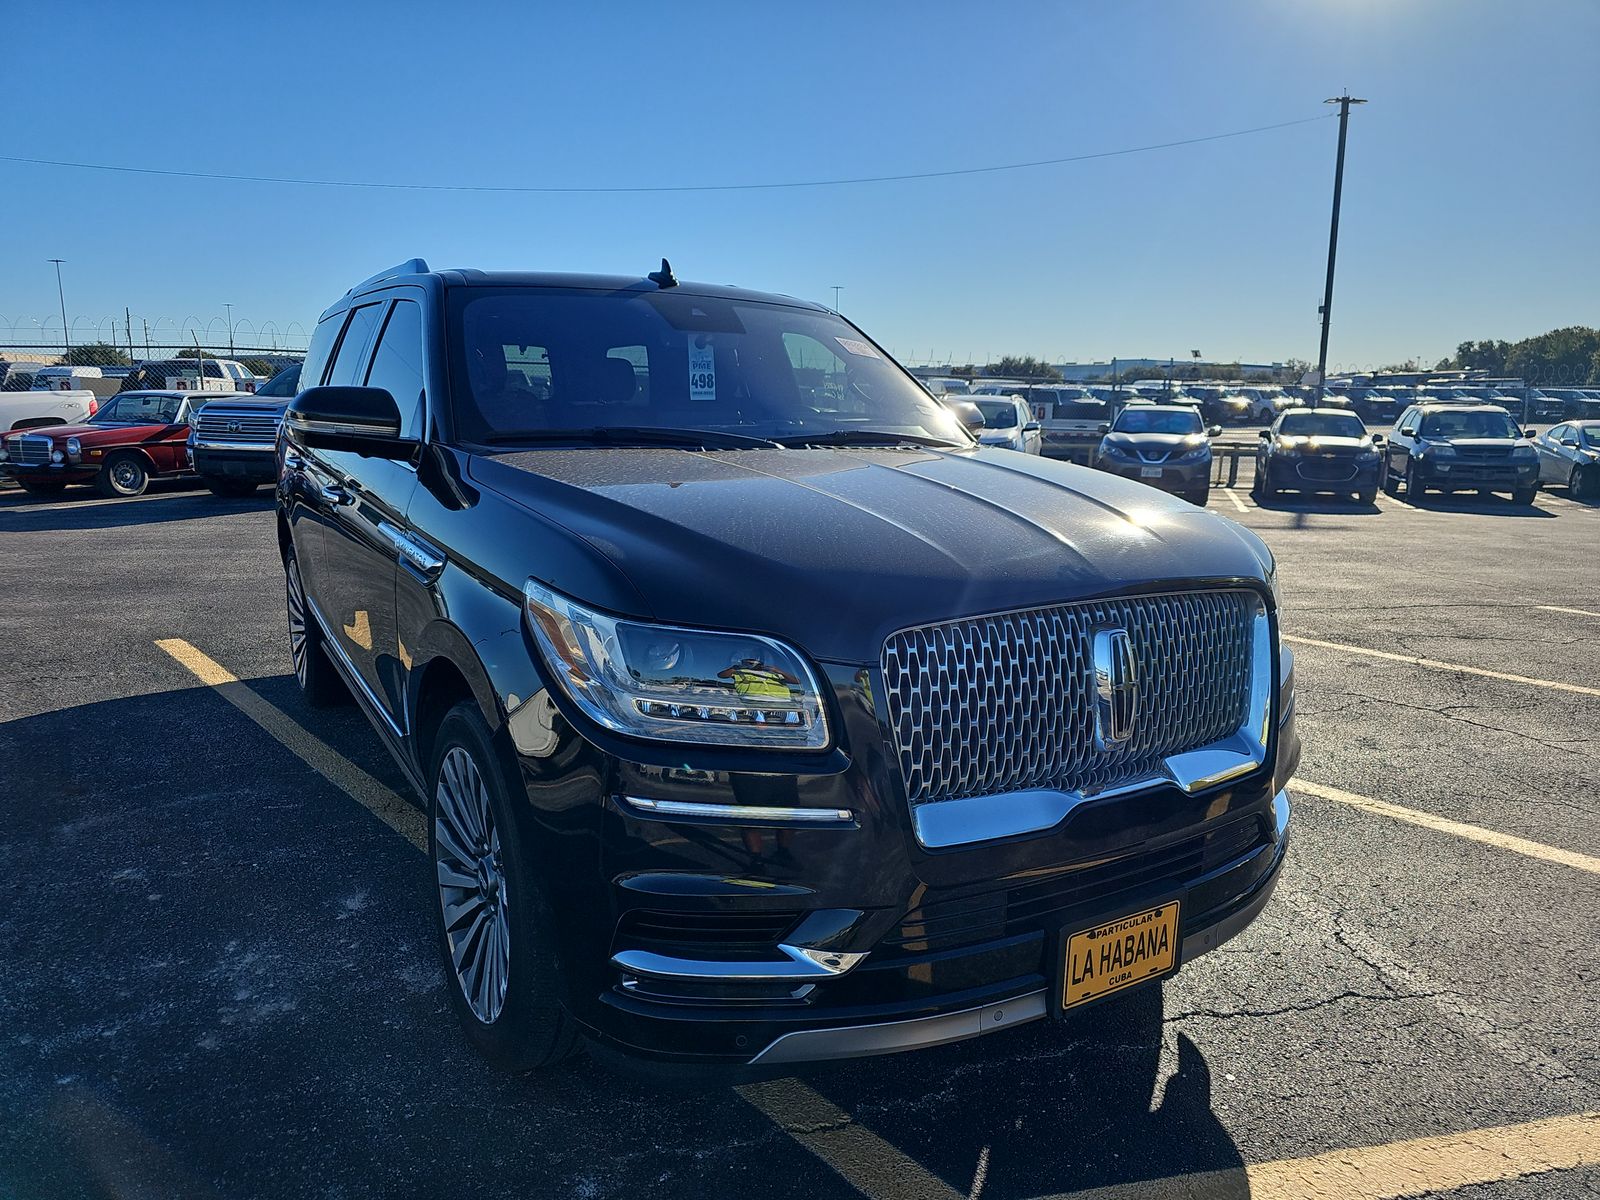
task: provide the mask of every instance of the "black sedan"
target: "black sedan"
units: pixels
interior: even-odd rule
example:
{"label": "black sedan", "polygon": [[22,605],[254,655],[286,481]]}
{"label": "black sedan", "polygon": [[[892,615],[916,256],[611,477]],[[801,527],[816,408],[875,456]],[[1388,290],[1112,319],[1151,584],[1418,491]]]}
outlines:
{"label": "black sedan", "polygon": [[1374,444],[1378,437],[1369,433],[1359,417],[1352,412],[1326,409],[1293,409],[1280,415],[1270,428],[1260,431],[1253,492],[1259,500],[1267,500],[1283,490],[1354,495],[1357,500],[1368,505],[1376,499],[1381,457]]}
{"label": "black sedan", "polygon": [[1600,497],[1600,420],[1584,420],[1557,425],[1533,440],[1532,444],[1539,457],[1540,482],[1549,484],[1566,485],[1573,499]]}

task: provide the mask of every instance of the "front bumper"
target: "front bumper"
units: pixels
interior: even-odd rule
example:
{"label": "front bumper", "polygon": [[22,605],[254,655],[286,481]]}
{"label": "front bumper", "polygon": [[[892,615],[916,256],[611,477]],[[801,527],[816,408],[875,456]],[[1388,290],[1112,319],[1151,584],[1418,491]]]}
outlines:
{"label": "front bumper", "polygon": [[1488,463],[1458,460],[1442,461],[1423,457],[1414,461],[1418,479],[1422,486],[1444,490],[1479,490],[1512,491],[1536,486],[1539,479],[1538,462],[1514,465],[1504,461]]}
{"label": "front bumper", "polygon": [[22,482],[42,482],[68,484],[93,481],[97,473],[97,467],[89,467],[80,462],[37,464],[22,464],[9,461],[0,464],[0,477]]}
{"label": "front bumper", "polygon": [[[538,866],[548,884],[568,1010],[599,1045],[637,1064],[739,1073],[797,1062],[935,1045],[1044,1016],[1059,984],[1061,935],[1177,897],[1182,903],[1179,965],[1235,936],[1265,904],[1282,866],[1289,816],[1286,786],[1298,763],[1291,656],[1283,649],[1277,724],[1265,765],[1249,776],[1191,794],[1167,784],[1079,805],[1058,827],[1039,833],[938,851],[918,845],[860,669],[825,665],[850,759],[820,761],[808,774],[702,770],[616,758],[555,721],[555,741],[518,732],[519,713],[509,721],[530,803],[554,848]],[[636,798],[848,813],[835,823],[747,822],[649,813]]]}
{"label": "front bumper", "polygon": [[1377,489],[1381,462],[1377,457],[1366,463],[1359,463],[1352,457],[1309,455],[1288,456],[1279,454],[1269,458],[1267,471],[1268,481],[1273,488],[1306,492],[1343,493]]}
{"label": "front bumper", "polygon": [[1192,462],[1174,463],[1152,463],[1115,459],[1101,455],[1094,465],[1106,472],[1170,492],[1187,494],[1208,490],[1213,459],[1209,456]]}
{"label": "front bumper", "polygon": [[274,446],[249,443],[190,441],[187,446],[186,454],[191,468],[201,476],[216,476],[259,483],[274,482],[277,478],[277,460]]}

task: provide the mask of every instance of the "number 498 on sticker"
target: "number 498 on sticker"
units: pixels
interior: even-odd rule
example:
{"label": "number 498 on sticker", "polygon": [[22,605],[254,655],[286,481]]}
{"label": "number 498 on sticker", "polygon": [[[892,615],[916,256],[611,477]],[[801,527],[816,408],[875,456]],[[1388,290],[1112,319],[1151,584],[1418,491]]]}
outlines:
{"label": "number 498 on sticker", "polygon": [[715,361],[714,348],[707,342],[698,345],[695,339],[691,337],[688,348],[688,375],[690,400],[700,401],[716,399]]}

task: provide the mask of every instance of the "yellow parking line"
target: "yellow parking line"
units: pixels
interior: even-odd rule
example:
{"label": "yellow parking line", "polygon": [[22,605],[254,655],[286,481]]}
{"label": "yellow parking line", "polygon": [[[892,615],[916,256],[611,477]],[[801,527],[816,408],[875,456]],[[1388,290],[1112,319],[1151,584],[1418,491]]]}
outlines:
{"label": "yellow parking line", "polygon": [[1500,672],[1454,663],[1299,636],[1284,634],[1281,639],[1286,642],[1329,649],[1422,667],[1472,675],[1577,694],[1600,697],[1600,688],[1591,687]]}
{"label": "yellow parking line", "polygon": [[426,821],[420,810],[305,729],[301,724],[270,703],[218,663],[186,641],[174,638],[157,640],[155,644],[228,701],[320,775],[344,791],[421,851],[427,848]]}
{"label": "yellow parking line", "polygon": [[1540,610],[1600,618],[1600,611],[1596,611],[1578,608],[1549,605],[1537,605],[1536,608]]}
{"label": "yellow parking line", "polygon": [[740,1086],[734,1090],[804,1148],[817,1156],[860,1193],[875,1200],[961,1200],[964,1195],[863,1125],[801,1081],[792,1077]]}
{"label": "yellow parking line", "polygon": [[1290,787],[1296,793],[1314,796],[1372,813],[1538,859],[1600,875],[1600,857],[1555,847],[1357,794],[1321,785],[1297,777],[1291,780]]}
{"label": "yellow parking line", "polygon": [[1372,1147],[1333,1151],[1308,1157],[1250,1165],[1234,1170],[1222,1170],[1070,1193],[1074,1200],[1190,1200],[1211,1196],[1249,1195],[1255,1200],[1305,1200],[1310,1197],[1336,1197],[1340,1200],[1397,1200],[1600,1164],[1600,1113],[1586,1113],[1448,1135],[1418,1138]]}

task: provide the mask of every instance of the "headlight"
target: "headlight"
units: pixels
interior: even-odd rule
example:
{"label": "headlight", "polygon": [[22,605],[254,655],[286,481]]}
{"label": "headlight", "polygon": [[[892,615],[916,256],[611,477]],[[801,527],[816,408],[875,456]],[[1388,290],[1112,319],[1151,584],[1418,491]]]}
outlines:
{"label": "headlight", "polygon": [[1455,447],[1446,443],[1429,443],[1419,452],[1418,457],[1441,458],[1454,458],[1458,453]]}
{"label": "headlight", "polygon": [[1184,450],[1176,456],[1175,461],[1195,461],[1207,455],[1210,451],[1209,445],[1202,444]]}
{"label": "headlight", "polygon": [[1530,446],[1524,445],[1519,445],[1512,450],[1512,459],[1522,461],[1529,461],[1536,460],[1537,456],[1537,452]]}
{"label": "headlight", "polygon": [[1107,444],[1101,446],[1101,451],[1102,455],[1116,458],[1131,458],[1132,456],[1129,450],[1114,444]]}
{"label": "headlight", "polygon": [[524,588],[526,617],[540,650],[563,692],[589,717],[614,732],[659,741],[725,746],[820,750],[828,745],[829,735],[817,679],[797,652],[772,639],[760,636],[669,627],[613,617],[588,608],[530,579]]}
{"label": "headlight", "polygon": [[1367,465],[1378,461],[1380,456],[1377,450],[1369,448],[1356,453],[1355,460],[1358,464]]}
{"label": "headlight", "polygon": [[1301,447],[1298,443],[1288,438],[1281,437],[1276,441],[1275,449],[1280,453],[1291,456],[1299,453]]}

